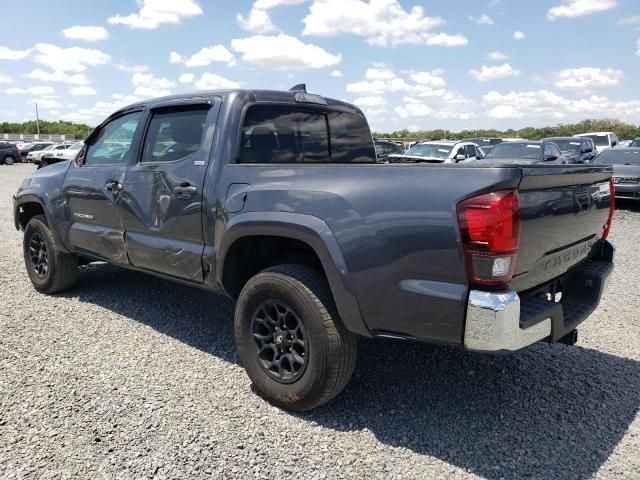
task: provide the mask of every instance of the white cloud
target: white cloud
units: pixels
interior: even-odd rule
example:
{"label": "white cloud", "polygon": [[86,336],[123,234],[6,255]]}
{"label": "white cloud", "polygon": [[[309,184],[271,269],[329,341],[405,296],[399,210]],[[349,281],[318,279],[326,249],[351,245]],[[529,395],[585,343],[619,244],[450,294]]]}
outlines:
{"label": "white cloud", "polygon": [[333,70],[330,74],[331,77],[335,77],[338,78],[343,76],[343,73],[339,70]]}
{"label": "white cloud", "polygon": [[69,89],[69,94],[76,96],[91,96],[96,94],[96,90],[94,88],[87,86],[81,86],[77,87],[74,87]]}
{"label": "white cloud", "polygon": [[623,120],[634,121],[640,114],[640,100],[620,101],[612,101],[606,97],[593,95],[587,98],[571,99],[559,95],[547,90],[512,92],[504,94],[494,91],[488,93],[482,97],[487,108],[489,117],[497,119],[532,118],[559,119],[565,119],[569,117],[578,120],[588,117],[597,118],[609,118],[613,117]]}
{"label": "white cloud", "polygon": [[26,58],[31,53],[31,49],[23,50],[12,50],[4,46],[0,46],[0,60],[20,60]]}
{"label": "white cloud", "polygon": [[496,61],[500,61],[505,60],[509,58],[508,55],[505,54],[499,51],[492,51],[487,54],[487,58],[490,60]]}
{"label": "white cloud", "polygon": [[13,81],[10,77],[1,73],[0,74],[0,83],[12,83]]}
{"label": "white cloud", "polygon": [[639,56],[640,56],[640,39],[638,39],[636,43],[636,50],[637,48],[636,55]]}
{"label": "white cloud", "polygon": [[269,36],[257,35],[241,39],[233,39],[231,43],[233,50],[242,54],[243,61],[262,68],[278,70],[296,70],[312,68],[322,68],[335,65],[341,62],[341,54],[334,55],[313,44],[306,44],[294,37],[284,34],[280,34],[276,36]]}
{"label": "white cloud", "polygon": [[432,46],[444,46],[448,47],[465,46],[468,44],[468,39],[461,35],[451,35],[443,33],[440,33],[435,35],[431,36],[426,40],[426,44]]}
{"label": "white cloud", "polygon": [[262,9],[265,10],[273,8],[279,6],[287,6],[300,4],[307,0],[256,0],[254,4],[254,8]]}
{"label": "white cloud", "polygon": [[211,47],[206,47],[201,49],[190,57],[184,57],[177,53],[172,51],[169,58],[170,63],[179,64],[183,64],[188,68],[206,66],[214,62],[224,62],[231,66],[235,64],[235,56],[223,45],[219,44]]}
{"label": "white cloud", "polygon": [[92,42],[106,40],[109,36],[108,32],[103,26],[81,26],[77,25],[62,30],[63,35],[67,38],[73,40],[80,40]]}
{"label": "white cloud", "polygon": [[26,89],[29,94],[34,95],[40,96],[41,95],[51,95],[55,93],[55,91],[53,87],[49,86],[33,86]]}
{"label": "white cloud", "polygon": [[[422,6],[413,6],[410,11],[405,10],[398,0],[315,0],[312,4],[308,14],[303,20],[305,27],[302,35],[326,36],[335,36],[343,34],[351,34],[362,37],[371,45],[384,46],[406,44],[421,44],[455,46],[468,44],[467,39],[459,35],[451,36],[444,34],[434,35],[431,30],[446,23],[441,17],[427,17]],[[431,43],[427,40],[435,38]]]}
{"label": "white cloud", "polygon": [[493,19],[487,15],[483,14],[477,17],[471,16],[471,15],[468,17],[470,21],[474,22],[479,25],[493,25],[494,23]]}
{"label": "white cloud", "polygon": [[247,16],[241,14],[237,14],[236,18],[241,28],[256,33],[266,33],[274,31],[275,27],[272,22],[269,13],[265,10],[254,8],[252,8]]}
{"label": "white cloud", "polygon": [[278,6],[302,4],[305,0],[256,0],[247,17],[246,15],[238,14],[236,18],[241,28],[259,34],[269,33],[276,30],[276,29],[271,20],[268,10]]}
{"label": "white cloud", "polygon": [[640,15],[624,18],[621,18],[617,23],[620,25],[630,25],[635,27],[640,30]]}
{"label": "white cloud", "polygon": [[133,73],[138,72],[145,72],[149,70],[148,65],[142,64],[129,64],[125,62],[120,62],[115,65],[116,69],[121,71]]}
{"label": "white cloud", "polygon": [[108,23],[125,25],[131,28],[151,30],[157,28],[163,24],[177,24],[184,18],[202,15],[202,10],[195,0],[137,0],[140,7],[138,12],[123,16],[119,15],[112,16],[108,19]]}
{"label": "white cloud", "polygon": [[521,118],[524,114],[520,112],[514,107],[510,105],[500,105],[494,107],[489,110],[488,115],[489,117],[497,119],[508,119]]}
{"label": "white cloud", "polygon": [[616,87],[625,76],[621,70],[584,67],[582,68],[572,68],[563,70],[555,74],[555,86],[560,89],[567,89],[588,92],[596,88]]}
{"label": "white cloud", "polygon": [[134,91],[134,95],[140,97],[160,97],[172,94],[170,89],[176,85],[174,82],[164,77],[156,77],[151,73],[146,73],[138,72],[133,74],[132,79],[132,83],[135,88]]}
{"label": "white cloud", "polygon": [[388,86],[387,82],[381,80],[367,81],[363,81],[348,83],[346,88],[347,92],[356,93],[362,93],[379,94],[383,93],[388,90]]}
{"label": "white cloud", "polygon": [[483,82],[517,76],[521,75],[521,71],[514,69],[510,64],[506,63],[498,66],[481,66],[480,71],[473,69],[468,72],[475,80]]}
{"label": "white cloud", "polygon": [[5,93],[11,95],[22,94],[26,94],[29,92],[28,91],[22,88],[16,87],[12,87],[5,90]]}
{"label": "white cloud", "polygon": [[178,80],[179,84],[190,84],[194,82],[195,80],[195,75],[191,73],[184,73],[186,74],[181,74]]}
{"label": "white cloud", "polygon": [[208,90],[229,89],[240,88],[240,83],[233,81],[219,75],[209,73],[205,72],[201,77],[195,84],[195,87],[199,90]]}
{"label": "white cloud", "polygon": [[367,69],[365,76],[365,80],[389,80],[395,78],[396,76],[392,70],[388,67],[384,65],[378,65],[380,66],[375,66]]}
{"label": "white cloud", "polygon": [[519,40],[524,40],[526,37],[524,33],[520,31],[515,31],[513,34],[513,38],[516,40],[521,41]]}
{"label": "white cloud", "polygon": [[106,64],[110,61],[110,56],[99,50],[76,47],[64,48],[51,44],[38,43],[35,47],[34,61],[50,68],[55,72],[84,72],[88,66],[94,66]]}
{"label": "white cloud", "polygon": [[39,108],[48,109],[60,108],[64,106],[58,100],[47,98],[38,98],[36,99],[29,100],[28,104],[37,104]]}
{"label": "white cloud", "polygon": [[41,81],[45,81],[60,82],[78,85],[85,85],[91,83],[84,73],[79,73],[71,74],[61,71],[46,72],[41,69],[35,69],[32,71],[24,75],[27,78],[35,79]]}
{"label": "white cloud", "polygon": [[411,79],[417,83],[431,88],[439,88],[447,85],[442,75],[443,71],[438,69],[433,71],[429,72],[424,71],[412,73],[410,76]]}
{"label": "white cloud", "polygon": [[617,7],[617,0],[561,0],[560,4],[549,9],[547,16],[548,20],[553,21],[562,17],[571,18],[598,13]]}
{"label": "white cloud", "polygon": [[394,107],[394,111],[402,118],[413,117],[421,117],[429,115],[433,112],[433,109],[423,103],[408,103],[403,106]]}
{"label": "white cloud", "polygon": [[386,100],[382,97],[378,96],[362,96],[364,97],[359,97],[354,100],[353,103],[358,106],[363,107],[382,107],[387,104]]}

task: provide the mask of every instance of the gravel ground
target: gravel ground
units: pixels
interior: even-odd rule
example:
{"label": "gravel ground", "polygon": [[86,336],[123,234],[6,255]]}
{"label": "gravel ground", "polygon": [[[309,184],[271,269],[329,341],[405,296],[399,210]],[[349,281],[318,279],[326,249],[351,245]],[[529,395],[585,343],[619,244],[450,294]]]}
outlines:
{"label": "gravel ground", "polygon": [[601,306],[581,328],[577,346],[537,344],[515,355],[472,354],[445,347],[386,341],[361,341],[356,373],[343,394],[326,407],[307,414],[290,414],[273,407],[256,395],[238,362],[232,339],[232,304],[224,298],[106,265],[86,266],[77,287],[66,294],[48,297],[35,293],[24,271],[20,233],[13,228],[10,198],[32,165],[0,166],[0,298],[0,478],[233,478],[589,478],[640,478],[640,296],[637,279],[640,266],[640,205],[619,204],[611,237],[618,247],[616,270]]}

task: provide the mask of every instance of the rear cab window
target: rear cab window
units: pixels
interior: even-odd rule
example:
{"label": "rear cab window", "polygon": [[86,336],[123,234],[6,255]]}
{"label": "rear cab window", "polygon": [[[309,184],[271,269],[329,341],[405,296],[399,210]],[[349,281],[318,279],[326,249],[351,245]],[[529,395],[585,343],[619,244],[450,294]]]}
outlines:
{"label": "rear cab window", "polygon": [[255,104],[248,108],[243,122],[238,163],[302,163],[306,164],[329,163],[376,163],[376,158],[373,139],[364,117],[356,113],[343,111],[294,105]]}

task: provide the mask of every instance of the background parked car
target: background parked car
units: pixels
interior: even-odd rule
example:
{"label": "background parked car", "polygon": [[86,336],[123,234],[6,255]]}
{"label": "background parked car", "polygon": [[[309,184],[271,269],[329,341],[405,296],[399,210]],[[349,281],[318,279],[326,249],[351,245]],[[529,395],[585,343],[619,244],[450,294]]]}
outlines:
{"label": "background parked car", "polygon": [[465,138],[460,141],[473,143],[484,150],[484,147],[489,147],[503,142],[502,138],[482,137],[476,137],[472,138]]}
{"label": "background parked car", "polygon": [[564,164],[569,163],[555,143],[548,141],[511,141],[501,143],[494,146],[492,150],[486,155],[482,161],[497,163],[541,163]]}
{"label": "background parked car", "polygon": [[591,138],[587,137],[549,137],[542,140],[555,143],[566,158],[571,163],[583,164],[588,163],[594,158],[597,153],[597,151]]}
{"label": "background parked car", "polygon": [[42,156],[46,153],[54,151],[66,150],[71,144],[54,144],[46,147],[40,150],[31,151],[27,154],[26,161],[34,163],[39,163]]}
{"label": "background parked car", "polygon": [[594,143],[599,152],[603,150],[608,148],[612,148],[617,146],[619,142],[617,137],[614,132],[589,132],[591,133],[586,133],[575,135],[575,137],[587,137],[591,139]]}
{"label": "background parked car", "polygon": [[69,148],[58,150],[54,149],[45,152],[42,156],[38,164],[38,169],[43,168],[49,165],[68,160],[75,160],[77,155],[84,146],[84,142],[78,142],[67,146]]}
{"label": "background parked car", "polygon": [[434,163],[455,163],[468,160],[482,158],[483,155],[476,144],[469,142],[441,141],[427,141],[425,142],[419,142],[401,155],[395,154],[389,155],[387,159],[391,162],[413,162],[420,161]]}
{"label": "background parked car", "polygon": [[385,161],[389,154],[402,154],[404,151],[403,147],[397,143],[391,141],[385,140],[375,140],[375,149],[378,160]]}
{"label": "background parked car", "polygon": [[622,147],[613,149],[607,149],[596,156],[593,161],[594,164],[599,164],[612,165],[614,170],[613,177],[616,198],[625,198],[640,199],[640,148],[630,147]]}
{"label": "background parked car", "polygon": [[21,155],[22,159],[26,159],[29,153],[37,151],[42,150],[47,147],[54,144],[54,142],[33,142],[35,143],[26,144],[21,148],[19,148]]}
{"label": "background parked car", "polygon": [[0,163],[8,165],[11,165],[20,159],[21,157],[20,153],[16,145],[9,143],[4,142],[0,142]]}

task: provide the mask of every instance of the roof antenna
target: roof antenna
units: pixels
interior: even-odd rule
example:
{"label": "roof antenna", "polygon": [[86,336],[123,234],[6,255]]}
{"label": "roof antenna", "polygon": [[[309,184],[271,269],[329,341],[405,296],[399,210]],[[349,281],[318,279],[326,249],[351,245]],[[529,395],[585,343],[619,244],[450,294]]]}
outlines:
{"label": "roof antenna", "polygon": [[289,91],[295,92],[297,91],[301,91],[305,93],[307,93],[306,86],[307,85],[303,83],[295,85],[296,86],[291,87]]}

